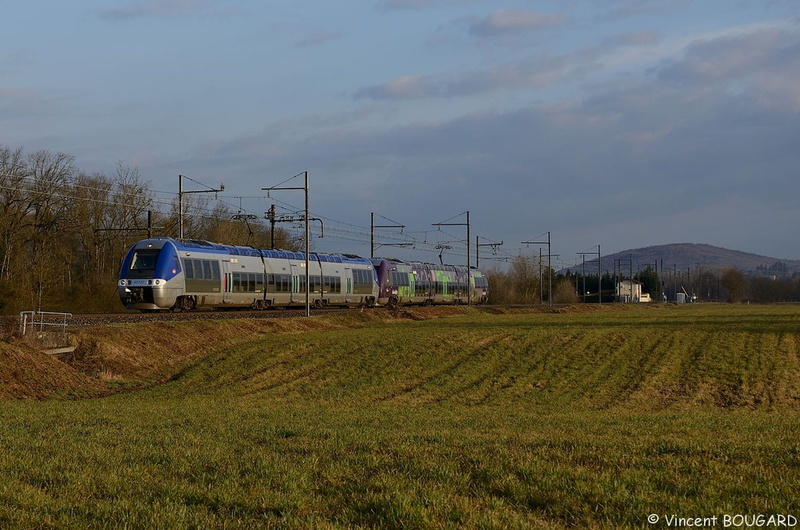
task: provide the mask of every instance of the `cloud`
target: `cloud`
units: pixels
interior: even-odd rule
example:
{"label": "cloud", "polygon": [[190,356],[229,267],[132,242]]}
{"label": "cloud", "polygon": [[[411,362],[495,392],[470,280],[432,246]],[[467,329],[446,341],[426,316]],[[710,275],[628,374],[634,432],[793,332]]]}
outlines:
{"label": "cloud", "polygon": [[480,3],[488,0],[379,0],[376,5],[379,10],[389,11],[392,10],[402,10],[425,9],[439,6],[454,5],[467,5]]}
{"label": "cloud", "polygon": [[800,33],[783,28],[759,26],[735,28],[683,42],[665,41],[659,33],[651,31],[624,33],[609,37],[596,45],[565,55],[536,54],[517,61],[480,68],[425,75],[405,75],[380,84],[364,87],[353,92],[354,99],[393,100],[460,97],[507,91],[538,89],[549,86],[587,80],[592,73],[601,72],[607,77],[634,67],[650,65],[650,73],[663,82],[682,83],[716,82],[722,79],[741,80],[728,86],[729,90],[740,90],[741,84],[771,82],[784,88],[782,92],[793,91],[800,73]]}
{"label": "cloud", "polygon": [[607,2],[606,11],[597,17],[601,20],[608,20],[617,21],[640,16],[654,14],[663,11],[679,8],[686,4],[689,0],[612,0]]}
{"label": "cloud", "polygon": [[224,18],[236,12],[236,9],[230,6],[224,6],[229,2],[215,2],[211,0],[130,0],[127,4],[120,7],[101,9],[98,13],[101,18],[107,20],[128,20],[151,17],[162,18],[201,17]]}
{"label": "cloud", "polygon": [[[208,161],[228,157],[231,164],[248,166],[256,174],[287,174],[297,168],[309,169],[314,179],[318,212],[333,209],[353,190],[370,201],[369,206],[397,220],[397,214],[419,218],[423,212],[456,213],[467,204],[483,233],[519,242],[531,234],[513,232],[521,225],[571,232],[607,244],[610,237],[625,237],[619,232],[603,234],[601,227],[644,226],[666,242],[691,238],[714,243],[725,230],[717,214],[741,198],[751,198],[774,210],[798,210],[794,199],[800,191],[796,173],[797,117],[774,121],[772,110],[745,106],[740,96],[661,87],[655,82],[634,90],[614,91],[580,103],[528,107],[506,112],[480,112],[445,121],[381,128],[330,129],[291,143],[267,134],[195,156],[186,163],[208,168]],[[656,226],[655,219],[680,218],[681,214],[692,215],[691,234]],[[771,233],[770,218],[749,210],[739,224],[753,226],[751,232]],[[639,241],[618,243],[623,246],[651,244],[643,230]],[[441,196],[446,196],[451,209],[442,210]]]}
{"label": "cloud", "polygon": [[503,9],[492,13],[482,20],[474,24],[470,29],[470,33],[479,37],[490,37],[527,31],[547,29],[562,26],[568,21],[568,17],[562,14],[549,14],[517,9]]}
{"label": "cloud", "polygon": [[417,99],[439,95],[443,82],[436,76],[415,76],[409,75],[399,77],[382,84],[363,88],[356,91],[354,95],[355,99],[396,100],[400,100]]}
{"label": "cloud", "polygon": [[608,38],[604,40],[604,44],[611,47],[634,46],[647,46],[655,44],[661,40],[661,36],[657,31],[643,30],[642,31],[619,34]]}
{"label": "cloud", "polygon": [[461,97],[503,91],[538,88],[578,80],[602,67],[601,62],[621,48],[648,46],[658,41],[659,35],[653,32],[624,33],[607,39],[598,45],[571,54],[559,55],[536,54],[515,62],[494,65],[484,68],[429,75],[405,75],[381,84],[361,88],[354,93],[355,99],[394,100],[407,100],[437,97]]}
{"label": "cloud", "polygon": [[311,47],[321,45],[331,41],[338,40],[341,38],[341,33],[337,32],[321,32],[302,39],[296,42],[295,47],[300,48]]}
{"label": "cloud", "polygon": [[702,39],[691,43],[682,59],[673,62],[659,72],[659,78],[665,81],[680,83],[693,82],[704,82],[741,77],[753,78],[769,72],[790,76],[800,68],[800,42],[798,34],[778,29],[766,29],[744,34],[725,36],[710,40]]}
{"label": "cloud", "polygon": [[416,9],[429,7],[433,4],[433,0],[380,0],[377,5],[379,9],[387,10],[406,9]]}
{"label": "cloud", "polygon": [[33,90],[9,87],[10,88],[0,88],[0,117],[9,120],[20,118],[28,118],[37,115],[44,115],[53,110],[51,105],[45,101],[41,94]]}
{"label": "cloud", "polygon": [[[194,153],[180,164],[187,169],[214,167],[229,174],[241,174],[225,168],[247,168],[247,175],[262,182],[264,174],[291,174],[299,168],[310,170],[314,184],[314,209],[333,211],[356,193],[373,209],[402,222],[423,218],[427,224],[469,208],[482,235],[519,242],[532,235],[522,226],[554,231],[557,237],[572,237],[574,245],[613,244],[621,248],[664,242],[692,240],[762,251],[765,232],[774,241],[793,241],[790,228],[775,225],[773,212],[782,212],[782,219],[800,214],[795,198],[800,194],[796,149],[800,127],[799,36],[783,32],[778,36],[755,31],[732,39],[730,35],[696,42],[684,55],[659,67],[650,76],[635,82],[611,78],[589,98],[559,104],[535,105],[504,112],[477,112],[448,120],[391,126],[376,118],[359,127],[359,116],[353,116],[347,127],[274,124],[258,134]],[[456,91],[457,80],[474,87],[478,83],[462,73],[459,77],[407,76],[383,87],[386,97],[403,98]],[[612,39],[579,57],[541,57],[519,71],[553,71],[557,75],[590,61],[603,46],[646,45],[658,40],[652,35],[630,35]],[[781,254],[798,255],[800,244],[780,243]],[[725,214],[747,230],[732,236]],[[735,209],[749,201],[760,204],[759,208]],[[495,78],[514,78],[512,67]],[[744,81],[740,90],[731,90],[731,83]],[[717,66],[706,71],[698,60]],[[681,82],[688,76],[703,82]],[[755,67],[756,79],[747,79]]]}

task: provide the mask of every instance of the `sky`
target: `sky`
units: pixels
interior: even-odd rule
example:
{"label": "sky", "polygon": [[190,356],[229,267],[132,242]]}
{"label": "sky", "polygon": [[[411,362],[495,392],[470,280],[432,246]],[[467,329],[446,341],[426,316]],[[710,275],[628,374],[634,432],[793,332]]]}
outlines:
{"label": "sky", "polygon": [[[120,161],[136,168],[162,201],[175,200],[179,175],[187,175],[186,189],[216,188],[224,182],[225,192],[205,197],[262,217],[272,203],[286,216],[303,209],[302,191],[263,192],[264,187],[304,185],[298,174],[308,170],[310,214],[323,220],[324,239],[315,223],[314,249],[370,255],[370,213],[376,214],[378,254],[433,261],[463,262],[467,210],[473,257],[477,236],[482,259],[538,254],[540,246],[522,243],[552,238],[551,252],[566,266],[600,246],[602,254],[667,243],[703,243],[780,258],[799,259],[800,183],[800,0],[347,0],[331,1],[212,0],[34,0],[6,2],[0,39],[0,145],[32,152],[41,149],[70,154],[85,172],[113,175]],[[493,257],[491,243],[504,242]]]}

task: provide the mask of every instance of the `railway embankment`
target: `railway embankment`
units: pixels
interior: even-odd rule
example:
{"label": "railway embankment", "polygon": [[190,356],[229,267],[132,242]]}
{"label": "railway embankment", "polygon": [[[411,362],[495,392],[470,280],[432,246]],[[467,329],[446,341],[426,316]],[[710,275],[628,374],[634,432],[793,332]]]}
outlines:
{"label": "railway embankment", "polygon": [[418,309],[347,311],[302,318],[209,318],[204,314],[192,319],[190,314],[174,320],[144,318],[122,323],[116,320],[95,318],[96,324],[70,328],[56,350],[51,342],[33,334],[20,337],[17,318],[3,317],[0,329],[0,399],[77,399],[97,397],[154,386],[167,381],[200,357],[219,350],[244,345],[264,334],[288,334],[363,327],[376,323],[397,320],[419,320],[460,316],[476,310],[459,307],[439,307]]}

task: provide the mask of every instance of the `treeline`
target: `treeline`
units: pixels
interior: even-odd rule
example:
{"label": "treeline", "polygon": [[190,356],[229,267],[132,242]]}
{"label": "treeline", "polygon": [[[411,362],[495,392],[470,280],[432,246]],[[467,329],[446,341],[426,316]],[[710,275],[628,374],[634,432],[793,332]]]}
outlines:
{"label": "treeline", "polygon": [[[675,302],[681,293],[687,301],[707,302],[756,303],[800,302],[800,277],[773,277],[751,276],[733,268],[725,269],[671,270],[657,271],[649,266],[635,273],[632,280],[641,283],[641,291],[650,295],[652,302]],[[538,258],[521,256],[513,259],[507,271],[493,269],[488,271],[491,304],[547,304],[551,302],[556,304],[575,303],[612,303],[617,301],[616,284],[623,279],[630,279],[629,275],[617,275],[607,272],[601,276],[576,272],[560,272],[539,263]],[[601,297],[598,301],[598,291]]]}
{"label": "treeline", "polygon": [[[178,199],[159,200],[151,190],[150,182],[143,180],[138,169],[121,162],[113,175],[88,174],[77,167],[73,156],[44,150],[28,153],[23,150],[0,146],[0,314],[14,314],[24,310],[63,311],[105,311],[121,309],[116,292],[116,282],[121,260],[131,244],[148,236],[177,236],[179,223]],[[188,238],[268,248],[270,244],[269,226],[258,220],[238,221],[226,205],[218,204],[212,209],[208,208],[209,201],[192,195],[184,197],[184,236]],[[275,233],[276,247],[295,249],[300,245],[279,228]]]}

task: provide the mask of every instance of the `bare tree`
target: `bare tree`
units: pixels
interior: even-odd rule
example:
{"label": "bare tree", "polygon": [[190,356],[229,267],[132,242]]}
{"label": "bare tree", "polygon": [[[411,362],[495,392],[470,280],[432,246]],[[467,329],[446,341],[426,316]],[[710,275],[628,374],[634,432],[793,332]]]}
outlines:
{"label": "bare tree", "polygon": [[21,228],[25,222],[28,212],[28,205],[26,189],[26,179],[28,175],[28,170],[22,149],[13,150],[3,146],[0,150],[0,279],[11,280],[15,271],[14,258],[22,253],[17,250],[21,248],[20,235]]}

